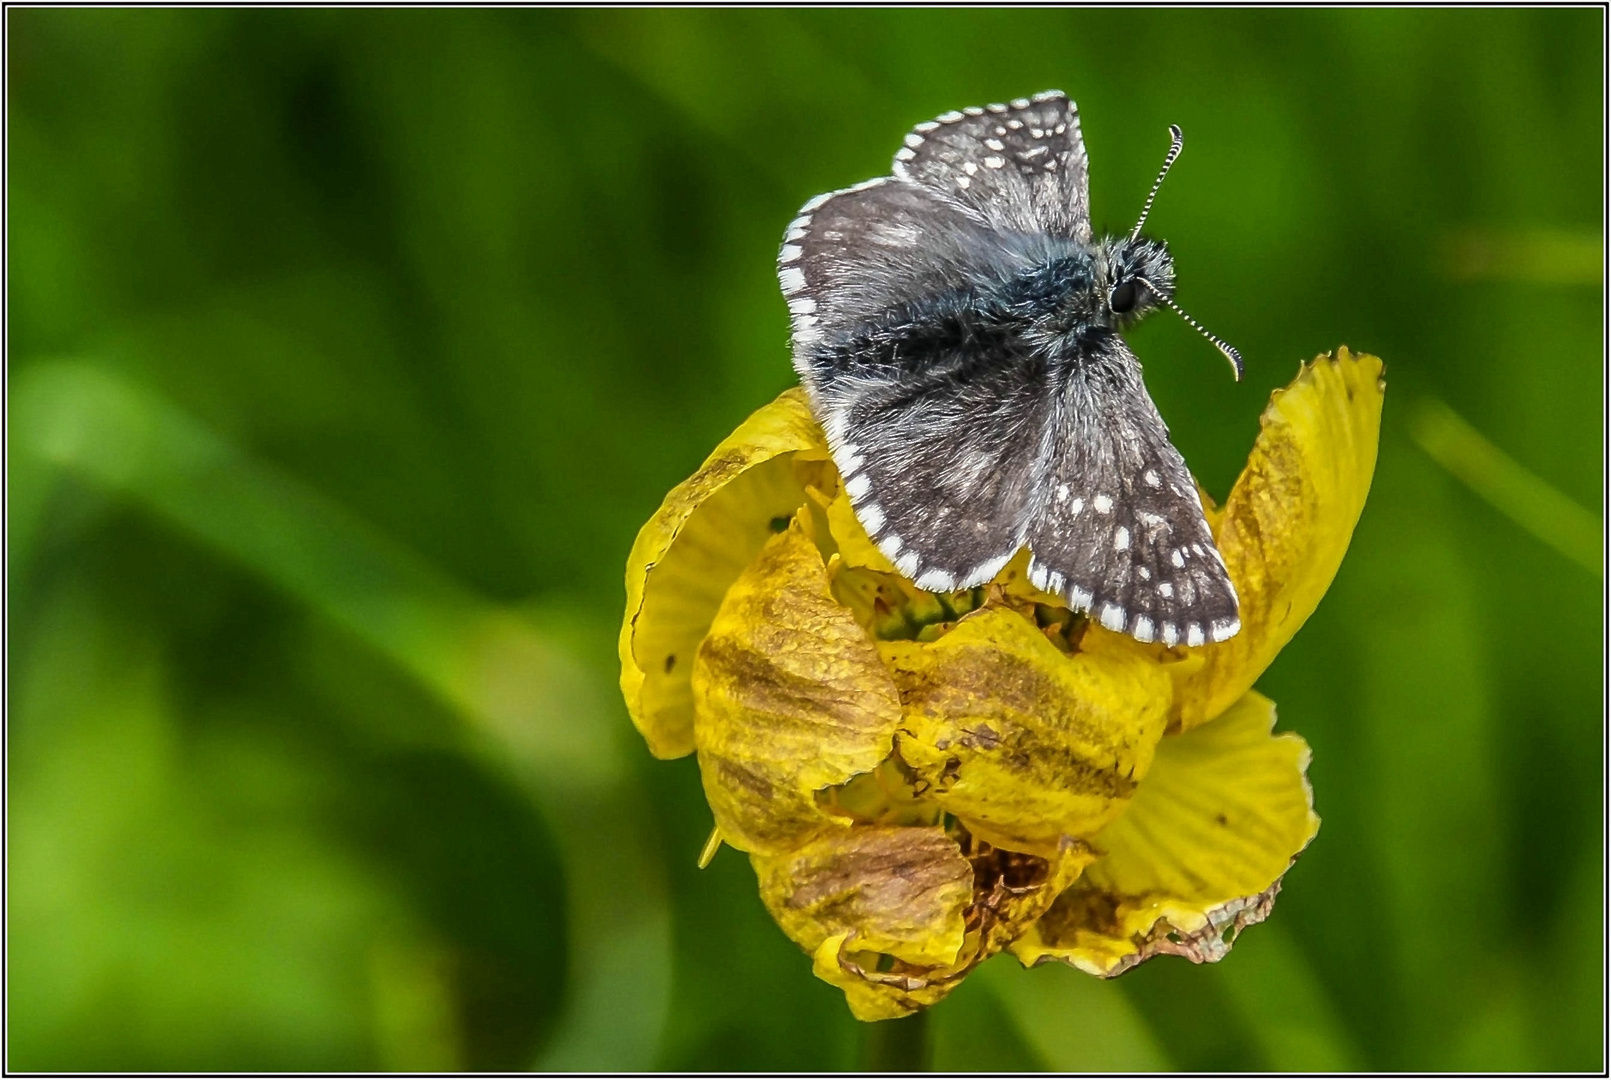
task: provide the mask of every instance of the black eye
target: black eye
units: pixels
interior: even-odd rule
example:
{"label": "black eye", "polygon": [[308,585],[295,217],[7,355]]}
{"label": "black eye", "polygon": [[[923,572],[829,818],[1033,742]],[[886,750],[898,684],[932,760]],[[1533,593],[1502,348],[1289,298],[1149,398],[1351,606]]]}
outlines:
{"label": "black eye", "polygon": [[1112,290],[1109,301],[1111,310],[1115,313],[1120,314],[1128,313],[1134,309],[1139,297],[1139,287],[1134,279],[1129,279],[1120,284]]}

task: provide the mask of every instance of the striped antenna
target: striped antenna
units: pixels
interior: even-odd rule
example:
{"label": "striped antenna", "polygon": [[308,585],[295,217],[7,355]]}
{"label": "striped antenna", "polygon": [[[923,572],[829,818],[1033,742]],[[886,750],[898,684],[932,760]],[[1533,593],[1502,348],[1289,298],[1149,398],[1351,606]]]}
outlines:
{"label": "striped antenna", "polygon": [[1145,287],[1161,302],[1169,307],[1185,321],[1217,347],[1231,364],[1237,381],[1242,379],[1244,371],[1243,361],[1238,350],[1207,330],[1178,306],[1172,299],[1166,296],[1148,280],[1137,277],[1136,281]]}
{"label": "striped antenna", "polygon": [[1171,146],[1153,186],[1144,204],[1140,217],[1131,233],[1132,240],[1138,236],[1149,214],[1157,193],[1167,173],[1179,155],[1183,145],[1183,138],[1181,130],[1178,125],[1170,124],[1169,129],[1171,140]]}

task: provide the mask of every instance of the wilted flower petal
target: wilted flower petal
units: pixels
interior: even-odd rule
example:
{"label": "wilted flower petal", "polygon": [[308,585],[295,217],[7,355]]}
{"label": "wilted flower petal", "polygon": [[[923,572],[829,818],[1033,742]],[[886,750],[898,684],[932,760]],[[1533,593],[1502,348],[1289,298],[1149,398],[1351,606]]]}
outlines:
{"label": "wilted flower petal", "polygon": [[994,845],[1051,857],[1065,838],[1090,838],[1121,811],[1149,767],[1166,722],[1170,695],[1169,677],[1162,667],[1122,648],[1063,654],[1028,618],[1005,608],[988,608],[970,615],[933,643],[889,642],[879,646],[895,675],[906,710],[898,737],[899,754],[918,773],[919,792],[959,818],[973,835]]}
{"label": "wilted flower petal", "polygon": [[1158,953],[1180,954],[1199,962],[1220,959],[1241,926],[1264,919],[1286,869],[1314,836],[1319,825],[1305,773],[1310,757],[1308,745],[1296,734],[1271,735],[1276,713],[1272,701],[1251,691],[1219,718],[1161,742],[1151,772],[1124,814],[1092,841],[1103,854],[1011,950],[1028,965],[1059,958],[1095,975],[1113,976]]}
{"label": "wilted flower petal", "polygon": [[850,947],[859,953],[884,954],[913,966],[942,967],[956,963],[965,935],[964,911],[973,897],[973,870],[954,840],[940,827],[890,827],[838,828],[781,856],[752,855],[763,899],[785,933],[811,953],[829,938],[849,934]]}
{"label": "wilted flower petal", "polygon": [[1219,715],[1243,695],[1316,608],[1340,566],[1368,494],[1376,458],[1384,389],[1382,361],[1341,348],[1304,365],[1293,384],[1274,392],[1261,420],[1261,430],[1247,465],[1221,511],[1209,515],[1215,538],[1239,597],[1242,631],[1227,641],[1201,648],[1202,667],[1178,669],[1176,695],[1181,726],[1187,728]]}
{"label": "wilted flower petal", "polygon": [[627,606],[619,643],[622,688],[632,719],[656,757],[675,758],[694,751],[693,706],[689,682],[694,655],[729,587],[774,533],[773,521],[790,519],[805,500],[804,485],[820,477],[836,483],[822,433],[812,418],[803,390],[792,389],[752,415],[713,451],[695,474],[672,490],[638,536],[626,566]]}
{"label": "wilted flower petal", "polygon": [[1225,643],[1198,648],[1145,644],[1106,630],[1026,580],[1022,550],[986,586],[933,594],[900,575],[862,530],[802,394],[791,391],[754,415],[660,509],[633,547],[621,644],[623,688],[634,720],[658,756],[699,751],[703,784],[722,838],[751,854],[768,910],[864,1021],[901,1016],[942,999],[980,962],[1007,948],[1028,964],[1059,958],[1092,973],[1112,976],[1160,952],[1218,960],[1241,927],[1267,914],[1285,871],[1318,829],[1305,776],[1309,748],[1295,735],[1272,736],[1274,705],[1248,688],[1317,605],[1346,549],[1373,473],[1382,397],[1380,361],[1343,350],[1310,363],[1266,408],[1256,448],[1223,511],[1203,500],[1241,603],[1242,632]]}
{"label": "wilted flower petal", "polygon": [[798,518],[768,542],[730,588],[698,652],[692,683],[696,714],[695,737],[706,794],[724,840],[747,852],[776,853],[791,848],[831,825],[833,820],[818,804],[817,793],[875,769],[889,754],[901,711],[896,689],[869,635],[832,594],[820,552],[806,531],[805,519]]}

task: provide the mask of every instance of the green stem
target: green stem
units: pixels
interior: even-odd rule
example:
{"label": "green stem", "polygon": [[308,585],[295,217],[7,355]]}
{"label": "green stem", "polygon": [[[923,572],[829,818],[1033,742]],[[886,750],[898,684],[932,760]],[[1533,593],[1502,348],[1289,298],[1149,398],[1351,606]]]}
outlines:
{"label": "green stem", "polygon": [[903,1018],[876,1022],[868,1025],[863,1050],[863,1071],[875,1073],[912,1073],[928,1071],[932,1065],[927,1011],[923,1010]]}

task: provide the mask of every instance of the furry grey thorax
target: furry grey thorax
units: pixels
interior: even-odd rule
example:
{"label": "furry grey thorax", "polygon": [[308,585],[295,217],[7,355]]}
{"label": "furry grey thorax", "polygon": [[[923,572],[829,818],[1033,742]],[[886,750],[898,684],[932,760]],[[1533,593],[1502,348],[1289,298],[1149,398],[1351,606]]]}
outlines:
{"label": "furry grey thorax", "polygon": [[[1174,296],[1175,268],[1165,242],[1142,237],[1103,237],[1090,247],[1070,239],[1010,263],[1013,272],[975,276],[966,286],[901,302],[868,319],[845,336],[825,337],[812,353],[825,374],[846,373],[846,369],[917,372],[945,363],[946,355],[965,352],[974,361],[1004,360],[1001,350],[1020,352],[1027,346],[1051,364],[1087,354],[1094,339],[1130,328],[1161,306],[1157,295]],[[1114,310],[1114,295],[1122,286],[1141,279],[1152,287],[1131,286],[1135,304],[1122,311]]]}

